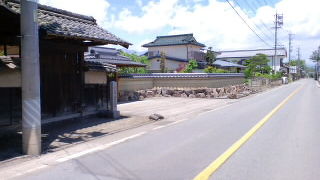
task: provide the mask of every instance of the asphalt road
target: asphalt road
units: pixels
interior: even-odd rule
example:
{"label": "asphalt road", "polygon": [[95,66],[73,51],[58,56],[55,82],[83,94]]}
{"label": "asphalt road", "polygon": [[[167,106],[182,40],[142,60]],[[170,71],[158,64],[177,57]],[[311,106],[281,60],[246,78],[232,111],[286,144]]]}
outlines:
{"label": "asphalt road", "polygon": [[255,180],[262,180],[267,179],[278,180],[291,179],[316,180],[320,178],[320,119],[319,115],[320,99],[320,89],[313,80],[300,80],[300,81],[273,89],[264,93],[246,98],[214,111],[204,113],[196,117],[171,126],[149,131],[143,135],[105,149],[78,157],[20,177],[20,179],[47,179],[69,179],[86,180],[95,179],[148,180],[185,180],[192,179],[196,176],[262,119],[295,90],[301,87],[303,88],[295,95],[260,129],[212,175],[210,179]]}

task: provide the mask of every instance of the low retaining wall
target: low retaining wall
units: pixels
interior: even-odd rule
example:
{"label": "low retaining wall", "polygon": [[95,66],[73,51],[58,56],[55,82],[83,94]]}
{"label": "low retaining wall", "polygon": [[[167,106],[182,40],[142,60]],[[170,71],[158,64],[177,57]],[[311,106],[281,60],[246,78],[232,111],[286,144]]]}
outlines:
{"label": "low retaining wall", "polygon": [[120,76],[119,83],[119,101],[136,100],[142,94],[137,92],[140,90],[161,89],[184,89],[215,88],[219,88],[236,85],[243,84],[245,80],[244,74],[240,73],[223,73],[225,74],[217,73],[154,73],[150,74],[132,74],[124,75]]}
{"label": "low retaining wall", "polygon": [[282,84],[282,80],[281,79],[273,80],[262,78],[258,78],[256,79],[252,79],[248,82],[249,86],[254,87],[272,86],[278,86]]}
{"label": "low retaining wall", "polygon": [[119,91],[133,91],[146,89],[150,89],[156,87],[179,88],[216,88],[234,85],[241,84],[245,81],[245,76],[241,73],[222,73],[224,74],[218,73],[154,73],[150,74],[132,74],[124,75],[120,76],[119,83]]}

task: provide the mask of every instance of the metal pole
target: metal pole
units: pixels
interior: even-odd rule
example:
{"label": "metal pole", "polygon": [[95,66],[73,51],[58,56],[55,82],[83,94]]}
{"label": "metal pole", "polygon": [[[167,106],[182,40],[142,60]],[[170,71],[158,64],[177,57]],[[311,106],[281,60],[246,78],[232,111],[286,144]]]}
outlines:
{"label": "metal pole", "polygon": [[294,34],[289,33],[289,59],[288,57],[289,61],[289,65],[291,61],[291,55],[292,49],[291,45],[292,47],[291,41],[292,43],[292,35]]}
{"label": "metal pole", "polygon": [[21,42],[21,53],[22,61],[21,59],[22,68],[21,73],[22,71],[22,133],[23,153],[30,155],[39,155],[41,152],[41,118],[40,95],[40,78],[39,55],[39,39],[38,35],[37,12],[38,5],[36,0],[21,0],[21,33],[22,37]]}
{"label": "metal pole", "polygon": [[276,12],[275,19],[275,48],[273,61],[272,66],[273,64],[273,69],[275,72],[275,68],[277,53],[277,36],[278,22],[278,15]]}

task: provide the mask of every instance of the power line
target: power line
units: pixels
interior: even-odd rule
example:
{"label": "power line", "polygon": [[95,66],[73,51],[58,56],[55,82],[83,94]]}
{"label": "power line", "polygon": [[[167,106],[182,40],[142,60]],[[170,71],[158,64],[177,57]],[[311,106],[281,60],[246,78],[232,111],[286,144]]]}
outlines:
{"label": "power line", "polygon": [[[254,9],[258,9],[258,6],[255,6],[253,3],[251,7],[251,3],[250,3],[246,0],[244,1],[249,8],[253,11],[255,12],[256,10]],[[263,26],[264,26],[267,31],[270,31],[271,34],[272,32],[266,24],[260,19],[259,20]]]}
{"label": "power line", "polygon": [[261,38],[257,32],[249,25],[246,21],[239,13],[230,2],[229,0],[225,0],[231,7],[241,19],[248,27],[263,43],[270,47],[272,46],[268,44],[265,40]]}
{"label": "power line", "polygon": [[[271,34],[272,32],[271,31],[265,23],[260,19],[259,18],[260,23],[264,26],[264,28],[268,31],[270,32],[265,33],[263,29],[255,23],[253,21],[254,26],[260,30],[268,40],[273,41],[273,39],[267,34],[269,33]],[[245,0],[246,3],[249,8],[254,12],[256,11],[254,9],[247,0]],[[240,5],[236,0],[234,0],[235,3],[242,9],[243,9]],[[249,15],[242,10],[242,12],[244,12],[248,17]]]}

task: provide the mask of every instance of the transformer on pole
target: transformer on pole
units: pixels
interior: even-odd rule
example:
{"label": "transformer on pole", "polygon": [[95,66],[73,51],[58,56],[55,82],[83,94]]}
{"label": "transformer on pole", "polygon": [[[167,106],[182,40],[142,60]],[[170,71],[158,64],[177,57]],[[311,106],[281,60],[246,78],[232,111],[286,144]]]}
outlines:
{"label": "transformer on pole", "polygon": [[272,60],[272,68],[274,72],[276,70],[275,66],[276,67],[277,49],[277,35],[278,31],[277,33],[278,28],[281,28],[283,25],[283,14],[280,14],[276,13],[275,16],[275,42],[274,56]]}

